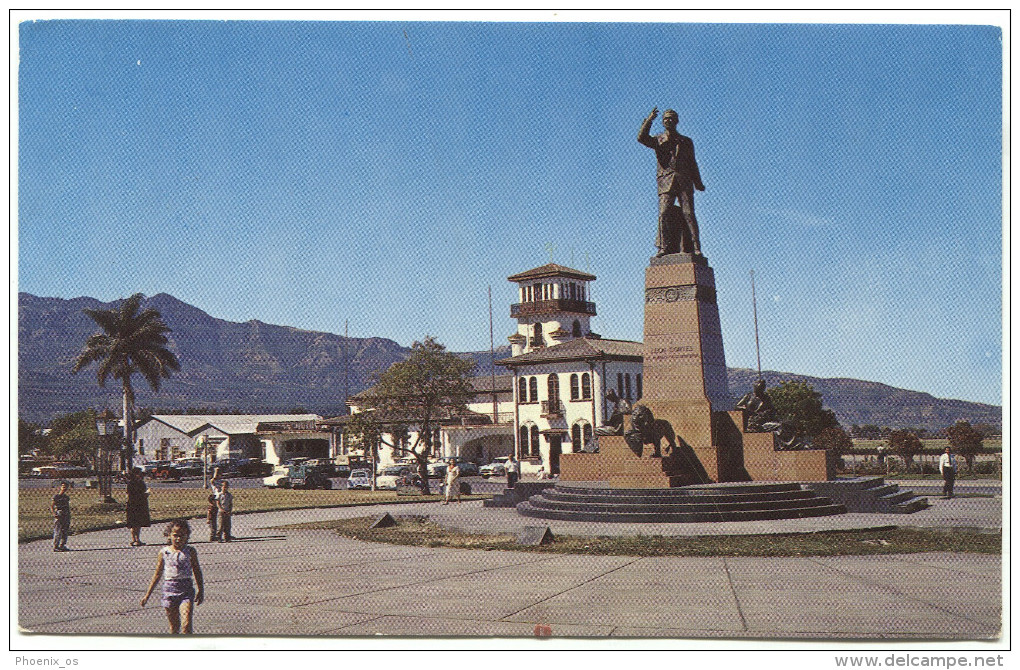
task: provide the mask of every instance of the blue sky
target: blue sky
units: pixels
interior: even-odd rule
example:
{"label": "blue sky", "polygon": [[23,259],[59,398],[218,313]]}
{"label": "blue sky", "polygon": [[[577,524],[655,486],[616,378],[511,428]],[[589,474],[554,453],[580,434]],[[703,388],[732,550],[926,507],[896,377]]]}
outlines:
{"label": "blue sky", "polygon": [[597,274],[593,328],[607,338],[642,339],[644,270],[652,253],[657,212],[653,155],[635,140],[639,125],[653,106],[678,110],[680,131],[693,138],[706,191],[695,196],[704,252],[715,269],[727,364],[753,368],[755,357],[749,270],[756,272],[763,367],[811,375],[862,378],[954,398],[1000,403],[1002,386],[1002,84],[1000,28],[980,25],[871,25],[194,21],[55,21],[21,23],[19,72],[18,289],[41,296],[113,298],[167,292],[227,321],[259,320],[313,330],[387,337],[406,345],[431,333],[453,350],[488,349],[487,287],[492,286],[497,346],[515,329],[508,311],[517,294],[506,276],[553,261]]}

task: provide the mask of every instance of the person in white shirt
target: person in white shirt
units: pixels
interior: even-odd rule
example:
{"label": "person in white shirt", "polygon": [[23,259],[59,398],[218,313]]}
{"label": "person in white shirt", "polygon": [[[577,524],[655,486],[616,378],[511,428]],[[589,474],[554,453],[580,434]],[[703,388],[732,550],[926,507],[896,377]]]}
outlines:
{"label": "person in white shirt", "polygon": [[518,468],[517,463],[512,455],[506,462],[505,470],[507,479],[507,487],[513,489],[518,479]]}
{"label": "person in white shirt", "polygon": [[953,498],[953,491],[957,469],[957,460],[950,447],[946,447],[945,452],[940,456],[939,467],[944,480],[943,495],[949,499]]}

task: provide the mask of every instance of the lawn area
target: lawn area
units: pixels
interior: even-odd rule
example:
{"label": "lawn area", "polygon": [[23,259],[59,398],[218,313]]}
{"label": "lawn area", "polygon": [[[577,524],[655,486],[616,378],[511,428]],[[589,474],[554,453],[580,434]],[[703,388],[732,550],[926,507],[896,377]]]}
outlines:
{"label": "lawn area", "polygon": [[664,556],[816,556],[893,554],[938,551],[1001,554],[1001,533],[982,533],[970,531],[947,531],[892,527],[880,530],[823,532],[804,534],[677,537],[656,536],[606,537],[555,536],[553,543],[541,546],[521,546],[515,536],[504,534],[473,534],[447,529],[419,516],[396,516],[397,525],[389,528],[368,528],[377,517],[365,517],[294,525],[289,527],[332,529],[342,536],[359,540],[399,545],[593,555]]}
{"label": "lawn area", "polygon": [[[393,491],[303,490],[259,488],[233,488],[235,513],[323,507],[369,505],[381,503],[439,501],[442,496],[399,496]],[[101,503],[97,491],[89,489],[75,488],[70,491],[72,519],[72,533],[124,526],[126,493],[123,489],[114,489],[115,504]],[[153,485],[149,499],[151,517],[154,525],[180,517],[190,518],[205,517],[209,492],[203,489],[160,488]],[[53,525],[50,502],[57,489],[19,489],[18,494],[18,541],[22,542],[52,537]],[[464,496],[465,500],[488,498],[489,496]]]}

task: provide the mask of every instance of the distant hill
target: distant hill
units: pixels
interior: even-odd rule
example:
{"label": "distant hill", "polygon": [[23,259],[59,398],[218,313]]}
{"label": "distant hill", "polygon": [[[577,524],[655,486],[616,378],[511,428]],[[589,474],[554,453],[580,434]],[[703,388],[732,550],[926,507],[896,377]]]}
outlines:
{"label": "distant hill", "polygon": [[[371,374],[407,357],[410,350],[387,338],[345,338],[338,335],[269,324],[256,320],[240,323],[218,319],[165,293],[146,298],[142,306],[157,308],[172,331],[169,345],[181,362],[181,371],[165,382],[157,396],[142,383],[137,383],[138,404],[167,410],[193,407],[231,409],[247,412],[284,412],[298,407],[327,416],[343,413],[346,362],[346,385],[352,395],[370,386]],[[94,367],[71,376],[70,370],[86,339],[98,329],[82,311],[86,307],[108,309],[115,305],[85,297],[72,299],[42,298],[20,292],[18,315],[18,405],[21,418],[45,423],[57,415],[85,408],[119,408],[120,390],[112,379],[105,390],[97,385]],[[823,394],[824,402],[847,428],[853,424],[940,429],[962,418],[975,423],[1001,424],[1001,407],[957,400],[938,399],[928,394],[855,379],[826,379],[766,370],[763,375],[770,387],[785,379],[804,380]],[[749,389],[756,375],[751,369],[729,369],[730,392],[738,397]],[[478,362],[477,375],[487,374],[491,368],[489,351],[462,353]],[[496,350],[497,360],[510,355],[508,346]]]}
{"label": "distant hill", "polygon": [[[962,419],[975,423],[984,423],[1002,426],[1002,410],[1000,406],[950,399],[939,399],[927,393],[902,389],[879,383],[846,378],[821,378],[777,371],[761,371],[768,387],[776,386],[780,381],[804,381],[822,395],[824,405],[833,411],[842,425],[848,428],[853,425],[873,425],[897,428],[911,427],[926,428],[930,431],[942,429]],[[757,376],[756,370],[741,368],[729,368],[728,377],[731,394],[738,397],[749,391]]]}

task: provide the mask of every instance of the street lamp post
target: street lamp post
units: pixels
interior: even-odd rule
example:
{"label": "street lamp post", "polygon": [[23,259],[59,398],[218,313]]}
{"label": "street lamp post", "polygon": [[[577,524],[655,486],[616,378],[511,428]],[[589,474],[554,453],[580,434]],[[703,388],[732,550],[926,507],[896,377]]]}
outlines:
{"label": "street lamp post", "polygon": [[207,490],[209,486],[208,475],[208,451],[207,446],[208,438],[205,434],[198,436],[195,443],[196,449],[196,455],[201,449],[203,468],[203,488]]}
{"label": "street lamp post", "polygon": [[112,452],[116,450],[119,441],[116,418],[109,410],[105,410],[96,416],[96,426],[101,442],[97,467],[97,474],[100,495],[103,502],[110,503],[116,502],[112,496]]}

